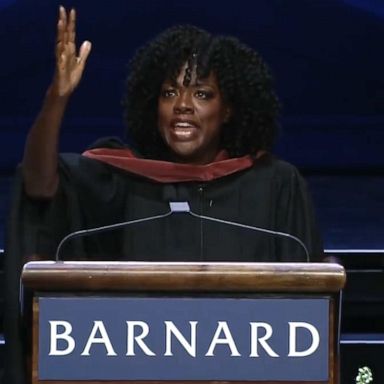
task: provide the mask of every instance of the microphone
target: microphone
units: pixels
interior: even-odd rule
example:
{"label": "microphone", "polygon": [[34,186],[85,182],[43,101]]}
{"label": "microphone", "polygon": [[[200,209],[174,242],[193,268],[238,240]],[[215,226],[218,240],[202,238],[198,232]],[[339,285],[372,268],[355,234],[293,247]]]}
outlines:
{"label": "microphone", "polygon": [[197,214],[190,210],[188,202],[170,202],[170,213],[178,213],[182,212],[187,213],[194,217],[205,220],[227,225],[238,227],[268,234],[276,236],[279,236],[291,239],[297,242],[301,246],[305,253],[307,262],[310,262],[309,252],[306,246],[301,239],[291,234],[279,231],[276,231],[268,229],[244,224],[225,220],[203,215]]}
{"label": "microphone", "polygon": [[[163,214],[132,220],[86,229],[72,232],[65,236],[60,242],[57,248],[55,256],[55,262],[59,261],[60,252],[64,244],[71,239],[78,237],[92,235],[92,234],[101,233],[109,231],[131,225],[165,218],[175,213],[187,213],[192,216],[200,219],[227,225],[264,233],[275,236],[279,236],[291,239],[292,240],[299,244],[304,251],[306,256],[306,261],[309,262],[309,252],[302,240],[292,234],[244,224],[194,213],[190,208],[189,203],[186,201],[177,202],[171,200],[169,203],[170,210]],[[173,196],[173,193],[169,194]],[[174,192],[170,190],[169,192]]]}
{"label": "microphone", "polygon": [[[66,242],[74,238],[100,233],[106,232],[117,229],[134,224],[165,218],[173,214],[172,210],[163,214],[132,220],[116,223],[108,225],[91,228],[72,232],[65,236],[60,242],[56,250],[55,257],[56,262],[60,261],[59,258],[61,249]],[[177,195],[176,189],[173,185],[169,184],[164,186],[162,199],[165,201],[175,200]]]}
{"label": "microphone", "polygon": [[55,260],[56,262],[60,261],[59,257],[62,246],[69,240],[78,237],[90,235],[98,233],[101,233],[109,231],[133,224],[141,223],[143,222],[161,219],[169,216],[174,212],[170,211],[167,213],[148,217],[116,223],[108,225],[91,228],[72,232],[65,236],[60,242],[57,248],[55,256]]}

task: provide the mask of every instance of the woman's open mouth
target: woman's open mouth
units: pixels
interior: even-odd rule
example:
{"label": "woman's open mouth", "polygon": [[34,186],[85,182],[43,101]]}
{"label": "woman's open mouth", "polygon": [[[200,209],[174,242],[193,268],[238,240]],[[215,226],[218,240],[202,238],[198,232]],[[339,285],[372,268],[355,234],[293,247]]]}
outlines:
{"label": "woman's open mouth", "polygon": [[192,139],[196,136],[198,131],[198,127],[194,122],[188,121],[174,121],[171,125],[171,132],[174,137],[179,140],[187,140]]}

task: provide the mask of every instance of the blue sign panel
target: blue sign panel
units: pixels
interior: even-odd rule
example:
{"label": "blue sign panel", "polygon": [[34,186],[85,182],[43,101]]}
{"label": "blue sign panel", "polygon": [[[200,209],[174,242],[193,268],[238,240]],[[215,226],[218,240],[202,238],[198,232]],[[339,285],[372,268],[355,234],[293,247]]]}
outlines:
{"label": "blue sign panel", "polygon": [[328,380],[328,331],[329,299],[293,299],[271,298],[266,299],[204,298],[162,298],[90,297],[84,298],[48,297],[39,299],[39,380],[207,380],[252,381],[259,380],[324,381]]}

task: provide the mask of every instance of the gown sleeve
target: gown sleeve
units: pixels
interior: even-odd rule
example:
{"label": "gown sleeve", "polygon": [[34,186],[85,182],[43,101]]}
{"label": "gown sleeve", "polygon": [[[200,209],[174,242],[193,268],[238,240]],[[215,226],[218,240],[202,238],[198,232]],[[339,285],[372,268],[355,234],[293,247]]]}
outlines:
{"label": "gown sleeve", "polygon": [[308,258],[303,249],[296,241],[289,239],[279,241],[277,246],[278,252],[282,261],[300,261],[321,262],[324,256],[323,245],[319,230],[316,223],[314,207],[308,189],[306,182],[295,167],[290,165],[287,171],[284,172],[279,189],[279,194],[277,211],[277,227],[282,231],[295,236],[303,242],[308,251]]}
{"label": "gown sleeve", "polygon": [[[4,322],[5,348],[5,359],[2,383],[25,384],[29,382],[26,376],[32,359],[28,354],[31,341],[31,333],[28,326],[30,317],[30,309],[23,304],[27,301],[28,292],[23,291],[20,281],[21,272],[24,264],[29,261],[39,259],[52,259],[57,245],[57,241],[63,233],[75,227],[78,222],[76,196],[74,191],[66,181],[66,172],[65,167],[61,166],[60,187],[55,197],[51,200],[39,200],[27,198],[24,191],[21,168],[17,169],[12,190],[12,201],[7,223],[4,265],[4,284],[3,289],[5,300]],[[58,211],[63,212],[72,217],[70,222],[62,214],[55,217]]]}
{"label": "gown sleeve", "polygon": [[3,290],[5,299],[4,324],[5,346],[5,357],[3,383],[27,384],[26,371],[31,358],[27,354],[30,343],[30,332],[28,331],[25,313],[22,315],[23,302],[20,281],[21,270],[25,262],[37,253],[37,246],[40,228],[50,203],[46,201],[35,201],[27,198],[24,193],[21,172],[20,168],[16,175],[13,187],[12,201],[7,225],[4,267],[4,273],[5,277]]}

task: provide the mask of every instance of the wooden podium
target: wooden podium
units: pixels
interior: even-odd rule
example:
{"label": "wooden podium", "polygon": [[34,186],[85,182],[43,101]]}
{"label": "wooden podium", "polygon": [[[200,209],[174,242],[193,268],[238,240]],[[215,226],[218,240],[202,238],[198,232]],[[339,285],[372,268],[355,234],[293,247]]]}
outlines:
{"label": "wooden podium", "polygon": [[[248,297],[263,298],[298,298],[325,299],[329,301],[328,370],[328,381],[300,381],[300,383],[324,383],[335,384],[339,383],[339,315],[340,293],[345,283],[345,271],[341,265],[326,263],[182,263],[105,262],[30,262],[25,265],[22,274],[22,285],[33,293],[32,314],[33,312],[32,383],[59,384],[72,383],[104,383],[115,384],[139,382],[165,382],[160,380],[141,381],[129,380],[111,381],[92,380],[84,381],[40,380],[38,363],[39,353],[39,300],[43,297],[93,297],[101,295],[106,298],[116,296],[127,297],[145,294],[145,297],[177,296],[190,297],[217,297],[244,298]],[[278,380],[280,384],[297,382]],[[242,382],[231,380],[218,380],[222,382]],[[273,381],[256,381],[258,383],[273,383]],[[183,382],[183,380],[172,380],[171,382]],[[214,382],[211,380],[202,380],[202,382]]]}

